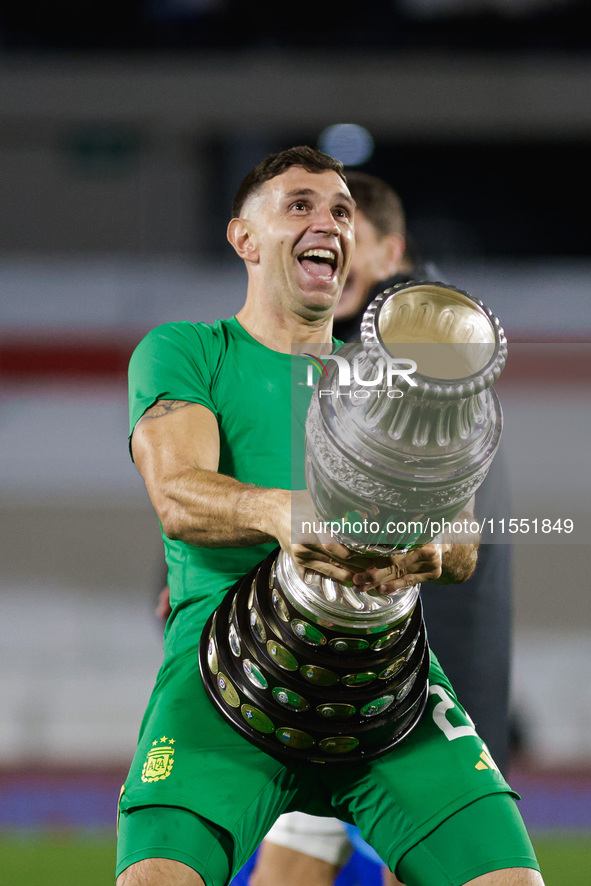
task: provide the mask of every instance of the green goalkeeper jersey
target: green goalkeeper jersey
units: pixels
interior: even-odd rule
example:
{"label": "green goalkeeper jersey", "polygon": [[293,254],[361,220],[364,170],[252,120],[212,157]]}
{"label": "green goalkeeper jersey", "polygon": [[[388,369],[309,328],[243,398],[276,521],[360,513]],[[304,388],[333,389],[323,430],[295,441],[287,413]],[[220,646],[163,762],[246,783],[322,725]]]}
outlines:
{"label": "green goalkeeper jersey", "polygon": [[[243,482],[269,488],[305,488],[303,457],[305,419],[312,389],[306,382],[308,362],[305,357],[282,353],[269,349],[250,336],[235,317],[213,323],[174,322],[157,327],[142,340],[132,355],[129,372],[130,434],[146,410],[159,400],[170,399],[198,403],[209,409],[217,419],[220,437],[219,472]],[[229,588],[272,550],[276,543],[237,547],[209,548],[171,539],[162,534],[169,573],[170,598],[173,609],[191,603],[201,607],[204,620]]]}

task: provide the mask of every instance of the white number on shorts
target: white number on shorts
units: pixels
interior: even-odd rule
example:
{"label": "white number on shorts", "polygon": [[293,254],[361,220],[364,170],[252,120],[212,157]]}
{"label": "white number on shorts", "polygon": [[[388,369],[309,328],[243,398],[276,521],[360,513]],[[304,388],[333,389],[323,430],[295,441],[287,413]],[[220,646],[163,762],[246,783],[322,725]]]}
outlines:
{"label": "white number on shorts", "polygon": [[430,686],[429,693],[434,694],[439,696],[441,700],[435,706],[433,710],[433,717],[434,721],[444,734],[449,741],[459,738],[469,736],[478,736],[475,726],[467,713],[465,717],[469,720],[469,725],[461,725],[455,726],[451,724],[446,715],[447,711],[452,710],[455,706],[455,702],[442,686],[436,684]]}

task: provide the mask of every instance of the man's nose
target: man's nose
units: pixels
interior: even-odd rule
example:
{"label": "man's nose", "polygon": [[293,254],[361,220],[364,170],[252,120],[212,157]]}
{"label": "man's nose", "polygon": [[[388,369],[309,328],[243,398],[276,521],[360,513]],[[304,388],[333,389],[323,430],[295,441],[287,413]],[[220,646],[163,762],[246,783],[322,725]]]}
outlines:
{"label": "man's nose", "polygon": [[337,234],[340,230],[332,211],[329,207],[319,207],[314,218],[314,228],[317,230],[333,234]]}

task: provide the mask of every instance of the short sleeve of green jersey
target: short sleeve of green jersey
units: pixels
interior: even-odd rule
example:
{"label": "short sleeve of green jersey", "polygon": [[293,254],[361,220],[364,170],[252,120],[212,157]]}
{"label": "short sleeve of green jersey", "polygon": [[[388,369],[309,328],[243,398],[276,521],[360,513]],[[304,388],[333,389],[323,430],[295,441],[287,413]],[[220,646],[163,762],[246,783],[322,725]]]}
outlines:
{"label": "short sleeve of green jersey", "polygon": [[140,342],[131,357],[128,374],[129,390],[130,438],[137,422],[149,407],[161,399],[183,400],[198,403],[205,406],[217,415],[217,411],[211,396],[212,379],[217,365],[217,342],[211,328],[203,324],[195,324],[188,322],[167,323],[154,329]]}

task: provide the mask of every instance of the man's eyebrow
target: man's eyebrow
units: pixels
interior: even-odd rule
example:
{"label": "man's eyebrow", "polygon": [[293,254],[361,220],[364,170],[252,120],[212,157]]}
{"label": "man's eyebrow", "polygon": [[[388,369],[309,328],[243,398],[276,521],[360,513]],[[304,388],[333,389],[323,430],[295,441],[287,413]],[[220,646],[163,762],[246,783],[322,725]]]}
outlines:
{"label": "man's eyebrow", "polygon": [[356,203],[352,196],[343,192],[339,192],[337,195],[340,199],[348,203],[354,208],[356,207]]}
{"label": "man's eyebrow", "polygon": [[317,193],[314,189],[308,188],[298,188],[286,193],[286,197],[305,196],[313,195]]}

